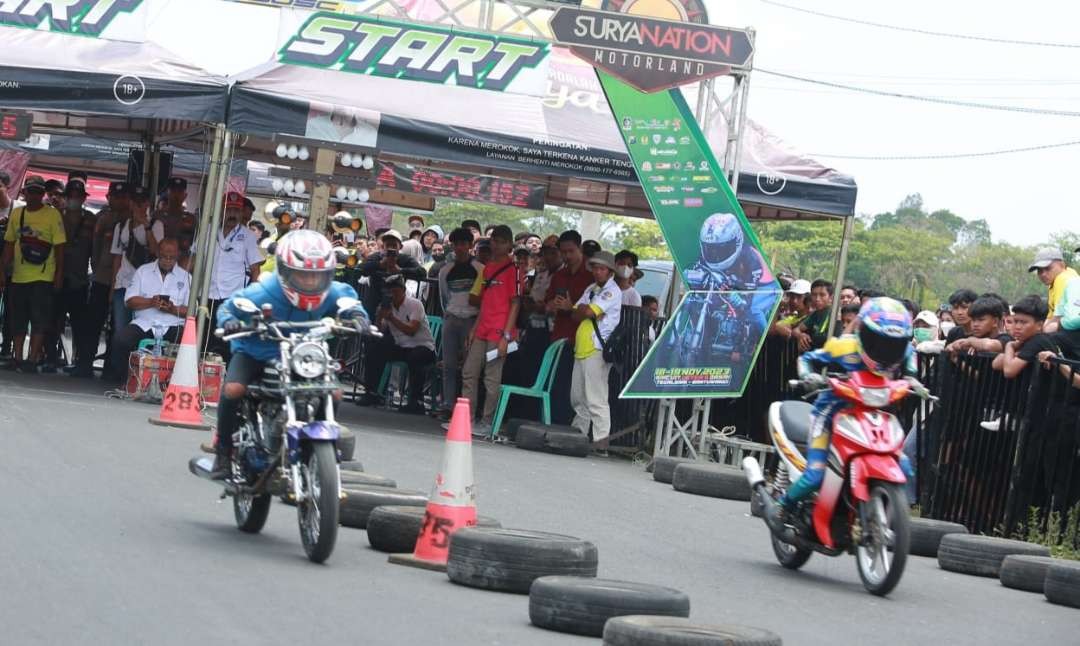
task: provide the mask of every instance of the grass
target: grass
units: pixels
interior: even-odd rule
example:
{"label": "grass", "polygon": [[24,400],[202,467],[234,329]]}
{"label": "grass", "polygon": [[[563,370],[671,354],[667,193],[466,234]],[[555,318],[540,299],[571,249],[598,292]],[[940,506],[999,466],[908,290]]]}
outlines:
{"label": "grass", "polygon": [[1018,532],[1015,537],[1021,540],[1047,546],[1050,550],[1053,557],[1080,561],[1080,504],[1076,504],[1068,512],[1063,519],[1060,512],[1054,511],[1044,516],[1040,509],[1034,507],[1029,510],[1026,534],[1022,531]]}

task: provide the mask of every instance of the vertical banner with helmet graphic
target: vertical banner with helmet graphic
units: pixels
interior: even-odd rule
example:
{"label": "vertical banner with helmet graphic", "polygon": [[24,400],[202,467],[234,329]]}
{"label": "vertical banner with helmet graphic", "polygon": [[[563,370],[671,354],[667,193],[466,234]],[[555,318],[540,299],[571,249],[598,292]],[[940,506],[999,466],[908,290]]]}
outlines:
{"label": "vertical banner with helmet graphic", "polygon": [[620,396],[628,398],[734,397],[741,396],[780,296],[781,290],[762,254],[758,240],[681,93],[677,89],[647,94],[601,71],[597,72],[642,186],[688,291]]}

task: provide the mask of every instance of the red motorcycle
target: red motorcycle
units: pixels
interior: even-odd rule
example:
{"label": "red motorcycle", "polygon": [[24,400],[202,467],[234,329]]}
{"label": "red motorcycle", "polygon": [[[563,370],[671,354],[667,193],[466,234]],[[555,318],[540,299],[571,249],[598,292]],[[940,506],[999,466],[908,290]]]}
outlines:
{"label": "red motorcycle", "polygon": [[907,479],[899,463],[906,432],[893,414],[883,410],[912,394],[933,399],[921,384],[912,379],[890,380],[867,371],[828,374],[828,386],[807,394],[807,399],[827,390],[851,404],[834,415],[830,451],[824,478],[816,499],[799,504],[794,513],[785,513],[781,521],[776,509],[777,499],[806,468],[806,459],[801,450],[809,441],[812,406],[802,401],[773,402],[769,412],[770,432],[780,460],[770,483],[765,482],[760,465],[752,457],[742,461],[745,473],[770,528],[773,549],[782,567],[798,570],[815,551],[831,556],[854,553],[863,586],[874,595],[886,595],[899,583],[906,561],[910,539],[909,505],[903,486]]}

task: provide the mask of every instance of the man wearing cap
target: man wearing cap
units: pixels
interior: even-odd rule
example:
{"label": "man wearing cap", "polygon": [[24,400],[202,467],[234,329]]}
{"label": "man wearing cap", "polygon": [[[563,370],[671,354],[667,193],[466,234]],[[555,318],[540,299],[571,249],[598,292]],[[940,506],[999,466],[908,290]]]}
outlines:
{"label": "man wearing cap", "polygon": [[[97,213],[91,248],[92,281],[87,308],[87,340],[92,352],[96,356],[98,342],[109,318],[111,309],[110,295],[114,281],[113,269],[112,242],[116,226],[131,217],[131,186],[125,181],[110,182],[106,198],[108,204]],[[73,376],[86,378],[93,375],[92,367],[95,356],[77,357],[77,364]],[[104,364],[104,373],[108,374],[111,370],[109,354],[106,350]],[[111,347],[112,334],[106,336],[107,346]]]}
{"label": "man wearing cap", "polygon": [[1064,296],[1067,285],[1080,277],[1074,269],[1067,267],[1060,249],[1052,247],[1045,247],[1038,250],[1034,259],[1029,267],[1029,271],[1035,271],[1039,280],[1048,287],[1048,299],[1049,315],[1044,325],[1044,331],[1049,334],[1058,331],[1061,318],[1064,312],[1063,308]]}
{"label": "man wearing cap", "polygon": [[65,184],[59,180],[51,179],[45,182],[46,195],[48,204],[52,206],[59,211],[63,211],[65,203]]}
{"label": "man wearing cap", "polygon": [[[1055,311],[1056,319],[1056,330],[1050,335],[1066,358],[1075,361],[1080,361],[1080,281],[1074,278],[1066,282],[1062,295],[1059,300]],[[1080,247],[1074,251],[1080,255]],[[1073,271],[1071,268],[1064,271]]]}
{"label": "man wearing cap", "polygon": [[809,295],[811,290],[811,283],[804,279],[795,279],[784,293],[784,306],[787,314],[774,323],[769,330],[770,334],[787,338],[798,338],[798,326],[810,313]]}
{"label": "man wearing cap", "polygon": [[196,235],[197,220],[193,214],[184,208],[184,203],[187,197],[188,182],[183,177],[170,177],[167,183],[166,196],[167,203],[164,208],[156,211],[153,215],[153,221],[161,221],[164,225],[165,237],[176,239],[180,247],[181,256],[180,263],[182,267],[189,267]]}
{"label": "man wearing cap", "polygon": [[443,411],[444,417],[449,418],[459,392],[459,373],[466,342],[473,328],[479,308],[470,302],[470,291],[484,270],[484,266],[474,259],[470,252],[473,242],[472,232],[464,228],[457,228],[450,233],[449,240],[453,247],[452,261],[445,264],[437,274],[438,290],[443,307],[444,319],[441,331],[443,360]]}
{"label": "man wearing cap", "polygon": [[[211,319],[215,321],[218,307],[237,292],[247,287],[249,276],[251,282],[257,281],[264,258],[257,238],[253,232],[242,224],[244,204],[244,196],[236,192],[229,192],[226,196],[221,230],[217,234],[217,246],[210,277],[210,287],[208,295],[211,308]],[[219,353],[227,362],[229,357],[229,345],[214,336],[209,343],[209,347]]]}
{"label": "man wearing cap", "polygon": [[[24,372],[34,371],[41,356],[46,334],[52,319],[53,294],[62,287],[65,235],[61,214],[54,208],[45,204],[45,182],[41,176],[31,175],[25,179],[23,190],[26,205],[13,210],[4,239],[6,243],[0,262],[0,289],[7,283],[6,268],[13,263],[12,284],[8,291],[5,305],[10,308],[12,317],[13,355],[17,371]],[[22,361],[25,337],[28,323],[31,327],[30,353],[27,361]]]}
{"label": "man wearing cap", "polygon": [[385,289],[384,281],[389,276],[399,274],[406,280],[422,281],[428,276],[417,260],[408,255],[400,253],[403,243],[403,237],[397,230],[389,229],[381,235],[380,240],[383,246],[383,250],[370,255],[360,268],[359,275],[368,277],[369,288],[365,295],[363,304],[366,311],[375,313],[383,305],[389,301],[390,294]]}
{"label": "man wearing cap", "polygon": [[366,387],[367,395],[358,403],[362,405],[374,403],[371,393],[375,393],[386,363],[390,361],[401,361],[407,363],[409,390],[407,400],[402,412],[415,413],[424,413],[422,395],[428,369],[436,362],[435,343],[423,304],[420,300],[406,294],[405,280],[400,274],[386,277],[385,286],[390,296],[389,302],[377,311],[376,323],[385,333],[383,337],[370,343],[365,361]]}
{"label": "man wearing cap", "polygon": [[591,425],[593,446],[601,455],[606,455],[610,430],[610,411],[608,399],[608,374],[611,366],[603,359],[603,346],[620,322],[622,302],[622,291],[614,279],[615,259],[611,252],[600,250],[587,262],[596,282],[588,287],[576,302],[571,317],[579,325],[575,334],[574,357],[570,398],[574,413],[572,426],[588,436]]}
{"label": "man wearing cap", "polygon": [[256,208],[252,200],[245,196],[243,199],[243,205],[241,222],[244,226],[248,226],[254,215]]}
{"label": "man wearing cap", "polygon": [[45,348],[46,360],[43,371],[54,372],[58,361],[58,350],[66,320],[70,316],[73,344],[73,364],[77,364],[77,358],[86,353],[96,353],[97,345],[89,349],[87,311],[89,278],[87,270],[90,264],[96,219],[95,213],[83,208],[87,195],[84,180],[72,177],[65,187],[65,208],[62,215],[67,242],[64,247],[63,287],[56,300],[54,312],[54,324],[47,339]]}

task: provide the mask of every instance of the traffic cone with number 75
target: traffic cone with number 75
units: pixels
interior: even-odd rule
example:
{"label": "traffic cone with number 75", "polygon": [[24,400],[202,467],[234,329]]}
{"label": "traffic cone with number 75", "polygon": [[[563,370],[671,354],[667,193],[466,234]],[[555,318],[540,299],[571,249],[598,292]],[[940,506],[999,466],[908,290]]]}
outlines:
{"label": "traffic cone with number 75", "polygon": [[450,536],[460,528],[477,525],[476,492],[473,478],[471,432],[471,413],[468,398],[459,398],[456,403],[447,435],[442,465],[437,475],[413,554],[392,554],[389,559],[393,563],[446,572]]}
{"label": "traffic cone with number 75", "polygon": [[204,423],[201,414],[200,390],[198,379],[198,354],[196,341],[197,325],[194,316],[187,316],[182,339],[175,362],[168,388],[163,399],[159,417],[148,419],[151,424],[197,430],[210,430],[210,426]]}

